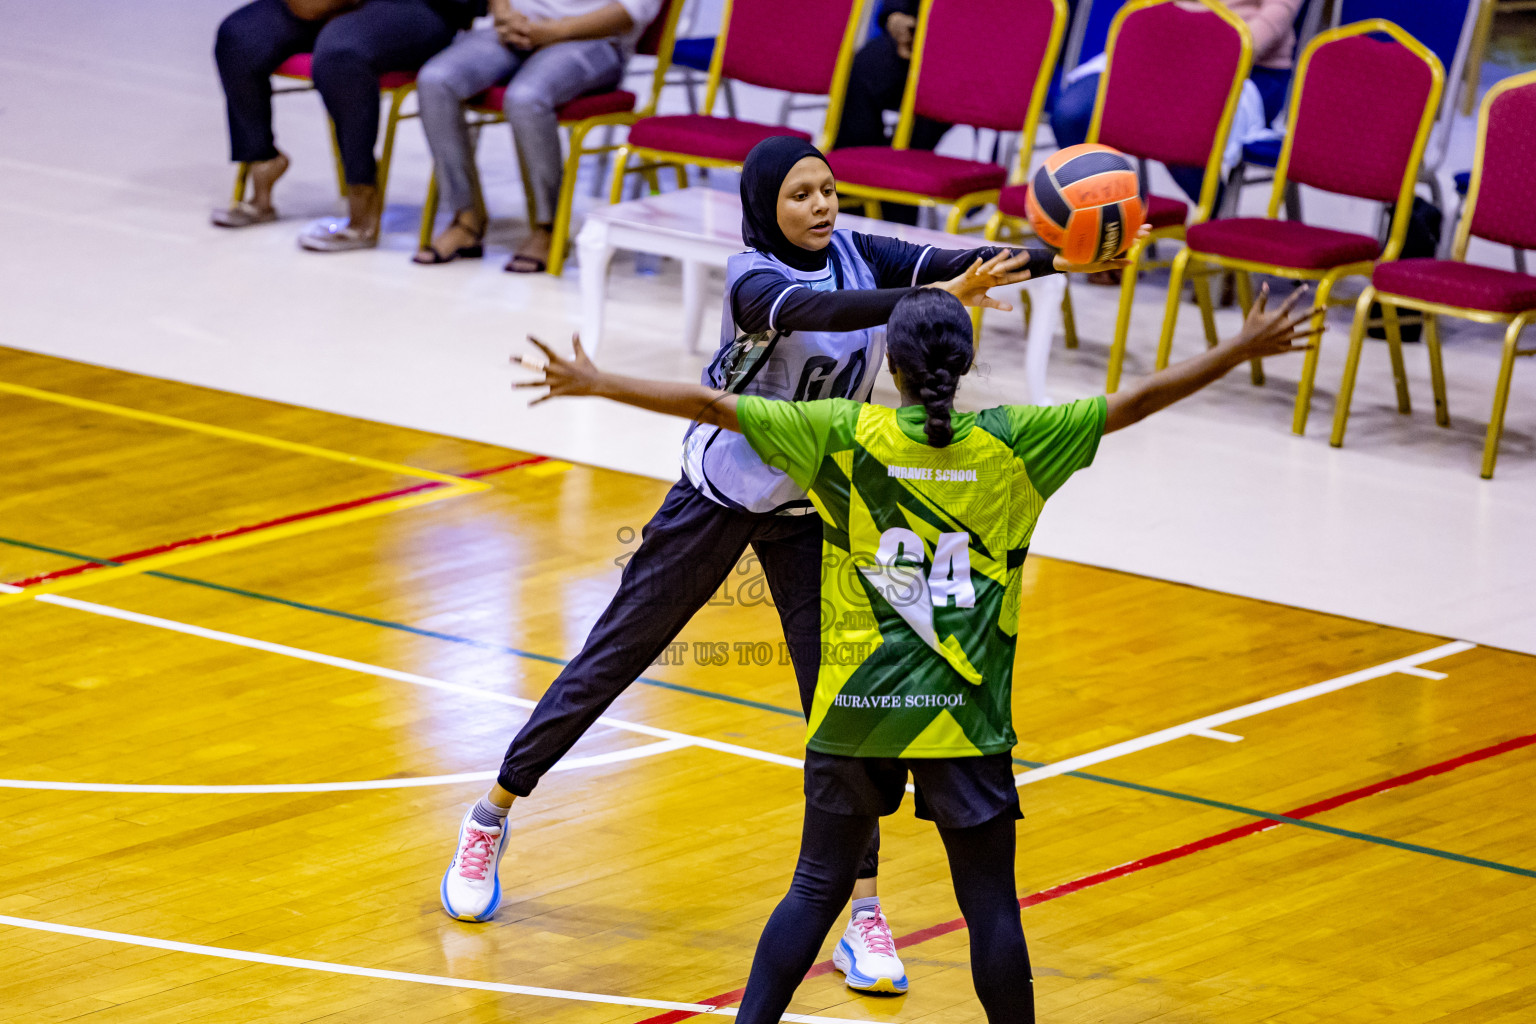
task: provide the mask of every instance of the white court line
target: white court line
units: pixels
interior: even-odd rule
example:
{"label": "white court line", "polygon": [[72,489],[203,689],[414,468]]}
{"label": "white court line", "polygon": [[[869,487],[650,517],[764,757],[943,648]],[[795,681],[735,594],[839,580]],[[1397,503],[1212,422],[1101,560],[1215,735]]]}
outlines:
{"label": "white court line", "polygon": [[[42,594],[36,601],[213,640],[438,690],[505,704],[529,710],[536,708],[536,701],[420,675],[202,627],[56,594]],[[803,768],[802,760],[742,746],[609,717],[601,716],[595,722],[615,729],[795,768]]]}
{"label": "white court line", "polygon": [[1244,737],[1223,731],[1211,729],[1199,729],[1190,734],[1200,737],[1230,743],[1241,742]]}
{"label": "white court line", "polygon": [[[336,974],[561,1000],[733,1016],[737,1014],[736,1008],[564,990],[386,970],[202,945],[0,915],[0,925],[225,959]],[[810,1024],[861,1024],[856,1019],[827,1017],[786,1013],[782,1020]]]}
{"label": "white court line", "polygon": [[[1474,643],[1456,641],[1409,656],[1329,680],[1280,694],[1034,769],[1015,776],[1016,786],[1022,786],[1161,745],[1176,739],[1214,729],[1220,726],[1395,673],[1421,674],[1416,669],[1420,662],[1433,661],[1476,648]],[[1445,678],[1444,673],[1434,673],[1440,678]]]}
{"label": "white court line", "polygon": [[[1473,649],[1478,645],[1463,641],[1454,642],[1329,680],[1290,691],[1027,771],[1015,776],[1015,784],[1020,787],[1134,753],[1237,721],[1388,675],[1402,673],[1429,678],[1446,678],[1445,674],[1419,668],[1420,664]],[[36,600],[93,613],[383,677],[531,709],[536,705],[533,701],[453,683],[196,626],[54,594],[44,594]],[[596,720],[601,724],[662,739],[683,740],[689,744],[801,769],[802,760],[740,746],[606,717]],[[18,590],[0,583],[0,588]]]}
{"label": "white court line", "polygon": [[[240,795],[358,791],[441,786],[497,779],[497,770],[446,775],[375,780],[317,783],[229,785],[83,783],[9,779],[0,779],[0,788],[56,791],[135,794]],[[693,745],[686,740],[666,740],[611,752],[559,761],[549,770],[557,772],[622,762],[686,748]]]}

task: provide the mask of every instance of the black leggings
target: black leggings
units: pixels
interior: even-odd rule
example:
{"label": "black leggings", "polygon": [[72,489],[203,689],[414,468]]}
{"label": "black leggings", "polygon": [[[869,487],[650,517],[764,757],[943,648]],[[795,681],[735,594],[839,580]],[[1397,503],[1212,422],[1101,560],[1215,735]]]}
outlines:
{"label": "black leggings", "polygon": [[[777,1024],[850,896],[861,855],[877,825],[877,817],[834,814],[806,806],[801,852],[790,889],[773,913],[759,941],[737,1024]],[[938,828],[947,852],[956,897],[970,932],[973,982],[990,1024],[1034,1024],[1032,981],[1014,878],[1016,818],[1010,812],[979,825],[961,829]]]}
{"label": "black leggings", "polygon": [[313,52],[312,79],[334,124],[346,180],[351,185],[372,185],[376,179],[374,148],[380,120],[379,76],[386,71],[413,71],[450,42],[454,31],[440,10],[427,0],[371,0],[322,22],[297,19],[282,0],[254,0],[227,16],[218,29],[214,54],[226,97],[232,160],[249,163],[277,157],[273,134],[270,75],[284,60],[301,52]]}

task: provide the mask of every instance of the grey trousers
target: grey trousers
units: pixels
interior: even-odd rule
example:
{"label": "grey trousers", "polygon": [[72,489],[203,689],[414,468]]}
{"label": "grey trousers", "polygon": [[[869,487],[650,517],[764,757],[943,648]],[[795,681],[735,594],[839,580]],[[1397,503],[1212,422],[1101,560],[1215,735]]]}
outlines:
{"label": "grey trousers", "polygon": [[535,208],[529,211],[530,224],[547,226],[553,223],[564,164],[556,111],[564,104],[584,94],[616,88],[622,77],[625,60],[616,42],[610,39],[559,42],[534,51],[514,50],[502,43],[492,27],[466,32],[422,66],[416,81],[421,121],[433,157],[441,196],[448,208],[455,212],[474,207],[478,183],[472,147],[460,104],[494,86],[508,83],[503,110],[512,130],[514,145]]}

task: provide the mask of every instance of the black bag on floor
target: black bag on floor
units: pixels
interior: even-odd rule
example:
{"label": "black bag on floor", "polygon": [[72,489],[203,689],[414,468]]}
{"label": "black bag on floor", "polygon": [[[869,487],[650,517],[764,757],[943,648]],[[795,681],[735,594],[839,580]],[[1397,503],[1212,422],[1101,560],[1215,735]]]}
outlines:
{"label": "black bag on floor", "polygon": [[[1437,253],[1442,230],[1443,216],[1438,207],[1420,197],[1415,196],[1404,245],[1400,258],[1433,258]],[[1422,325],[1418,322],[1399,324],[1403,342],[1416,342],[1420,340]],[[1368,336],[1384,340],[1387,336],[1384,325],[1374,324],[1367,328]],[[1373,302],[1368,315],[1372,321],[1379,320],[1382,314],[1381,304]]]}

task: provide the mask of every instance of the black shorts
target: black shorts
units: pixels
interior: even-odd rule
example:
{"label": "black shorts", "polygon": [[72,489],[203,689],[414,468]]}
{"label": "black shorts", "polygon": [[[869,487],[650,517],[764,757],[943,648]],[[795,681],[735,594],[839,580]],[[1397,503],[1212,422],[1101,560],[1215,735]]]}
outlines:
{"label": "black shorts", "polygon": [[910,771],[915,790],[916,816],[945,828],[968,828],[991,821],[1004,813],[1016,820],[1023,818],[1009,753],[957,758],[860,758],[826,754],[807,749],[805,761],[805,792],[808,804],[828,813],[855,816],[894,814],[902,802]]}

